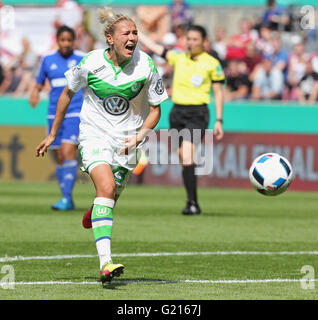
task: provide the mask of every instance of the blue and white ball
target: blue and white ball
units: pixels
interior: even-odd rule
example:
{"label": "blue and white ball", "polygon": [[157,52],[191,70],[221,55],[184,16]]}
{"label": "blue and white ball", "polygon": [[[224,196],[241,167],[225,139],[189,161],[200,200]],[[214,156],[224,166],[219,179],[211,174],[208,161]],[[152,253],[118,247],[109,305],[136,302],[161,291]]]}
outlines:
{"label": "blue and white ball", "polygon": [[288,160],[280,155],[276,153],[267,153],[261,155],[255,159],[250,168],[249,173],[249,178],[252,185],[258,192],[264,195],[269,196],[275,196],[285,192],[290,185],[293,179],[293,172],[292,167]]}

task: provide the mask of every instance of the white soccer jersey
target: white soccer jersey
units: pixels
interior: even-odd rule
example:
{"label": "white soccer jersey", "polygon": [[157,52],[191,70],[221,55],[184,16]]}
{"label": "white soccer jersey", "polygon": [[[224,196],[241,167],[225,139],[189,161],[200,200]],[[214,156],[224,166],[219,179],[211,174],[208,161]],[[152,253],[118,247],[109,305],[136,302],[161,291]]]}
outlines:
{"label": "white soccer jersey", "polygon": [[98,49],[87,54],[78,65],[72,68],[65,73],[69,89],[74,92],[86,87],[83,104],[80,115],[81,122],[79,140],[83,163],[87,171],[92,164],[103,160],[109,164],[118,164],[131,170],[135,165],[129,164],[127,158],[120,157],[115,153],[124,146],[124,140],[136,134],[141,128],[149,113],[149,105],[158,105],[168,97],[161,78],[153,61],[147,54],[139,50],[135,51],[133,57],[120,67],[116,67],[106,56],[106,49]]}
{"label": "white soccer jersey", "polygon": [[89,126],[95,132],[104,133],[113,137],[121,137],[137,133],[142,126],[149,112],[149,104],[154,105],[158,105],[168,97],[163,85],[162,80],[152,59],[145,53],[139,50],[135,51],[133,57],[123,65],[121,67],[117,67],[107,58],[105,49],[98,49],[87,54],[78,65],[69,70],[65,74],[69,89],[75,93],[82,88],[87,87],[80,116],[81,120],[81,131],[85,130]]}

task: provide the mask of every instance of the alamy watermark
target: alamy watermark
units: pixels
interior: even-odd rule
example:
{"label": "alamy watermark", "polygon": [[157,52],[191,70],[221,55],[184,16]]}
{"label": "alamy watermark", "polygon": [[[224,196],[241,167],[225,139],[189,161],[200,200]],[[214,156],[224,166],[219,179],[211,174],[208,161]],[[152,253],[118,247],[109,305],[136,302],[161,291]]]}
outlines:
{"label": "alamy watermark", "polygon": [[[11,265],[4,265],[1,267],[0,280],[0,288],[5,289],[14,289],[15,278],[15,274],[14,267]],[[3,275],[5,276],[2,276]]]}
{"label": "alamy watermark", "polygon": [[306,30],[311,30],[315,29],[315,9],[313,6],[309,5],[305,5],[300,8],[301,19],[300,20],[300,25],[301,29]]}
{"label": "alamy watermark", "polygon": [[[179,131],[175,129],[165,130],[148,130],[143,133],[146,142],[141,144],[148,159],[149,164],[157,165],[178,164],[185,163],[184,159],[191,159],[196,166],[195,171],[196,176],[212,174],[213,168],[213,130],[190,129],[185,128]],[[128,164],[134,165],[138,164],[138,160],[135,155],[136,155],[135,149],[132,147],[126,155]],[[134,137],[138,132],[125,132],[126,137]],[[183,142],[190,142],[192,146],[187,143],[185,147]]]}
{"label": "alamy watermark", "polygon": [[315,276],[315,272],[314,268],[310,265],[303,265],[300,271],[303,274],[305,274],[301,280],[300,282],[301,286],[302,289],[307,290],[314,290],[315,288],[315,280],[316,282]]}
{"label": "alamy watermark", "polygon": [[4,5],[0,10],[0,31],[5,31],[14,30],[15,28],[15,12],[14,7],[9,5]]}

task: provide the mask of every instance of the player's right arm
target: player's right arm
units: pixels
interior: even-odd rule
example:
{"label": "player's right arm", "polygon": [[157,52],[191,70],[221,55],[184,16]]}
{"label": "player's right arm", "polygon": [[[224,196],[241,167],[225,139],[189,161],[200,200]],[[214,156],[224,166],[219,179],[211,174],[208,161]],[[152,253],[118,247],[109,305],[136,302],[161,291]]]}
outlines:
{"label": "player's right arm", "polygon": [[50,132],[48,136],[37,146],[36,151],[36,157],[39,157],[40,155],[44,156],[44,153],[46,153],[49,146],[53,143],[56,138],[59,129],[64,119],[66,112],[71,101],[75,93],[73,92],[66,86],[63,90],[58,100],[56,112],[53,124]]}
{"label": "player's right arm", "polygon": [[29,104],[33,107],[31,108],[36,108],[38,103],[40,99],[40,93],[43,87],[44,86],[40,84],[36,84],[33,89],[30,95],[29,102]]}
{"label": "player's right arm", "polygon": [[40,92],[42,91],[45,81],[47,77],[46,66],[45,58],[43,58],[41,62],[39,73],[36,79],[36,83],[31,93],[29,100],[29,104],[34,108],[36,108],[38,103],[40,99]]}

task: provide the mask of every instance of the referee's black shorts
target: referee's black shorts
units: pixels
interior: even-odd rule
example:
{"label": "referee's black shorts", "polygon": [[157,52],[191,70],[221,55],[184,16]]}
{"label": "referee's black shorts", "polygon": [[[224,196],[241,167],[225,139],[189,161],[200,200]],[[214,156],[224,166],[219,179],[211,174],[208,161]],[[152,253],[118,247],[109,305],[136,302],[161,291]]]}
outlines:
{"label": "referee's black shorts", "polygon": [[[201,141],[205,134],[205,130],[208,128],[209,120],[209,112],[208,108],[206,104],[202,105],[184,105],[174,104],[170,114],[170,129],[176,129],[180,132],[183,129],[189,129],[188,131],[190,135],[186,134],[180,135],[179,142],[179,146],[181,146],[183,140],[189,141],[196,144],[196,142],[201,142]],[[197,141],[194,137],[194,129],[200,129],[201,138]]]}

